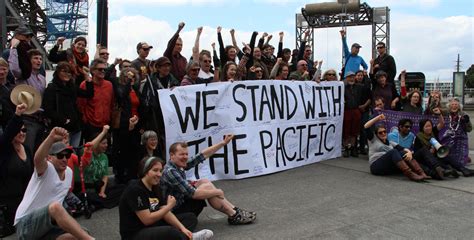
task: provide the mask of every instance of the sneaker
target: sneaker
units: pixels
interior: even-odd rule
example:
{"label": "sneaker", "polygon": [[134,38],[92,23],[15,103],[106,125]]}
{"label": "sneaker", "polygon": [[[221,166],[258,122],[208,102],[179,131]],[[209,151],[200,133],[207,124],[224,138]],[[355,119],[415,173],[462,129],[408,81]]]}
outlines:
{"label": "sneaker", "polygon": [[346,146],[345,148],[344,146],[343,157],[347,158],[350,157],[350,147]]}
{"label": "sneaker", "polygon": [[350,150],[350,156],[355,157],[359,157],[357,149],[354,147],[353,146]]}
{"label": "sneaker", "polygon": [[228,218],[228,223],[232,225],[240,225],[252,223],[256,218],[256,215],[252,214],[249,212],[244,210],[238,209],[234,215],[229,217]]}
{"label": "sneaker", "polygon": [[213,235],[213,231],[206,229],[204,229],[197,232],[193,233],[192,238],[194,240],[207,240],[212,239]]}
{"label": "sneaker", "polygon": [[256,217],[256,213],[252,211],[245,210],[238,207],[234,207],[234,210],[237,212],[241,212],[239,213],[246,215],[250,215],[248,216],[255,219]]}

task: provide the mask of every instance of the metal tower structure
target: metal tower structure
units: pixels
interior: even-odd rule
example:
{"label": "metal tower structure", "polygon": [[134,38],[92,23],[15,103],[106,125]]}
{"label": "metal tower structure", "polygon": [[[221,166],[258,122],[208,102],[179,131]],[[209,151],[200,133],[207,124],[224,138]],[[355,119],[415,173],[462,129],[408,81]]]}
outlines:
{"label": "metal tower structure", "polygon": [[[367,3],[362,3],[358,6],[359,8],[357,12],[340,14],[343,10],[343,4],[340,4],[340,12],[323,14],[310,14],[304,7],[301,14],[296,14],[296,46],[298,47],[303,38],[303,34],[306,30],[311,29],[358,26],[365,25],[372,25],[372,58],[377,57],[376,44],[380,41],[385,42],[387,51],[389,54],[390,44],[390,21],[389,14],[390,10],[388,7],[374,8],[370,7]],[[314,30],[307,44],[314,46],[313,42],[314,36]]]}
{"label": "metal tower structure", "polygon": [[[1,0],[4,1],[0,5],[0,13],[5,12],[5,15],[1,16],[0,23],[1,45],[0,49],[3,51],[7,44],[13,37],[15,29],[20,26],[25,26],[31,29],[34,34],[32,42],[35,48],[42,52],[43,56],[47,56],[44,46],[47,40],[46,16],[41,7],[36,0]],[[42,57],[47,69],[51,66],[45,57]]]}
{"label": "metal tower structure", "polygon": [[88,31],[88,0],[46,0],[47,18],[48,41],[54,41],[60,37],[64,37],[67,39],[72,39],[78,36],[83,35],[87,35]]}

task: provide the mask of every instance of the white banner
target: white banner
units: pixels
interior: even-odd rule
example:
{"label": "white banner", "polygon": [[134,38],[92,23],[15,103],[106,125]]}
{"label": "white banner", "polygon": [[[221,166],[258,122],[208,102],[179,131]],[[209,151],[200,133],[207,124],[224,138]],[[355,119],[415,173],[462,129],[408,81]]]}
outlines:
{"label": "white banner", "polygon": [[225,147],[217,151],[215,155],[187,173],[188,179],[206,178],[210,180],[245,178],[277,172],[341,156],[341,147],[344,101],[343,82],[326,82],[319,84],[308,81],[259,80],[261,81],[241,81],[230,83],[218,83],[194,85],[161,90],[158,91],[165,124],[167,150],[173,142],[183,141],[188,143],[190,156],[197,154],[205,148],[222,141],[225,134],[235,134],[234,139]]}

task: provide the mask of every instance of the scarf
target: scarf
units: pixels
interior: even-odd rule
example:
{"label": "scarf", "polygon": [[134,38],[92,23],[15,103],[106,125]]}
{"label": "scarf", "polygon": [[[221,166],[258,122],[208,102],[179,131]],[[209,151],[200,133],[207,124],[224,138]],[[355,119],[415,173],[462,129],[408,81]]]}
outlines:
{"label": "scarf", "polygon": [[72,50],[72,55],[73,56],[69,57],[69,62],[72,66],[73,67],[72,69],[73,75],[77,77],[78,75],[83,74],[82,66],[83,67],[84,66],[88,67],[89,63],[89,57],[87,53],[86,52],[82,53],[79,53],[74,47],[70,49]]}
{"label": "scarf", "polygon": [[432,134],[430,135],[425,134],[423,131],[419,131],[416,136],[417,136],[424,146],[431,146],[430,141],[431,138],[433,137]]}

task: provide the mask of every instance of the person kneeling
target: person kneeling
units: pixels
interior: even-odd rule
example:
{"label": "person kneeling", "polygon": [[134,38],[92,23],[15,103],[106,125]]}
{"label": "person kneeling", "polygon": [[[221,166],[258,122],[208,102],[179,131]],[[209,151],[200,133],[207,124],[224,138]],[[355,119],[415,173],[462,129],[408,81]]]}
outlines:
{"label": "person kneeling", "polygon": [[183,239],[206,240],[212,238],[213,232],[209,230],[205,229],[193,234],[191,231],[197,226],[197,216],[192,213],[172,214],[171,209],[176,205],[176,199],[172,196],[168,196],[166,203],[161,196],[159,189],[159,184],[162,173],[163,161],[156,157],[147,157],[140,162],[139,173],[140,179],[131,181],[121,198],[119,206],[120,228],[120,232],[122,239],[126,240],[131,239],[138,239],[142,240],[153,239],[168,239],[166,240]]}
{"label": "person kneeling", "polygon": [[184,142],[178,142],[171,145],[169,151],[170,155],[170,159],[165,166],[161,183],[161,186],[164,196],[172,196],[176,197],[177,202],[173,212],[177,213],[184,212],[193,212],[198,216],[206,205],[205,200],[215,209],[227,215],[229,224],[234,225],[246,224],[254,222],[256,218],[256,213],[244,210],[236,207],[226,199],[222,190],[217,188],[207,179],[200,179],[196,181],[187,181],[185,171],[197,166],[211,156],[218,150],[229,143],[232,139],[234,135],[226,135],[223,141],[205,149],[201,153],[191,158],[188,162],[188,145]]}

